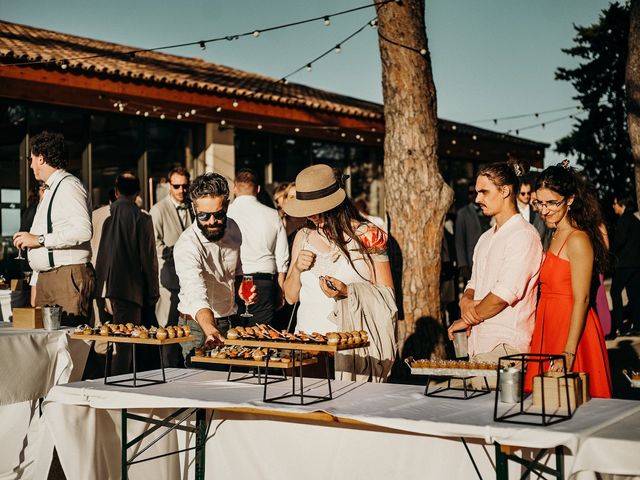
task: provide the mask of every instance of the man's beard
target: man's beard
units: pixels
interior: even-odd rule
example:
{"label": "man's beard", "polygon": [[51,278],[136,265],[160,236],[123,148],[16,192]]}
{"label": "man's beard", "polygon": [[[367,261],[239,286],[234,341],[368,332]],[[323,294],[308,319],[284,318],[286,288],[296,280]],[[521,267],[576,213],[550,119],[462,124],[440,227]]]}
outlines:
{"label": "man's beard", "polygon": [[222,222],[218,223],[213,227],[204,225],[197,219],[197,224],[202,233],[207,240],[215,242],[223,238],[226,228],[226,217]]}

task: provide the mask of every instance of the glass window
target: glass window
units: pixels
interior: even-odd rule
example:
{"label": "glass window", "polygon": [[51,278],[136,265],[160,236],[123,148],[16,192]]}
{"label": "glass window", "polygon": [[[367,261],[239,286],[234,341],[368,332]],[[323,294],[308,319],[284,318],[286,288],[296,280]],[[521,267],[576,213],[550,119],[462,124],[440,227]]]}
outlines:
{"label": "glass window", "polygon": [[153,199],[149,196],[146,204],[156,203],[168,194],[169,185],[166,181],[168,172],[176,166],[185,166],[186,153],[190,146],[190,132],[193,127],[188,124],[163,121],[145,121],[146,133],[147,159],[147,183],[147,189],[151,177],[153,189]]}
{"label": "glass window", "polygon": [[287,182],[294,181],[297,174],[303,169],[311,164],[310,151],[310,143],[308,139],[298,137],[294,138],[277,135],[272,135],[272,146],[273,182]]}
{"label": "glass window", "polygon": [[86,117],[81,110],[57,107],[35,105],[29,107],[29,132],[31,136],[46,130],[63,134],[67,145],[69,158],[69,164],[67,170],[82,180],[82,160],[83,154],[86,144],[86,134],[85,129],[86,121]]}
{"label": "glass window", "polygon": [[241,169],[245,168],[249,168],[253,170],[257,173],[261,185],[265,185],[265,169],[269,162],[269,133],[236,130],[235,141],[235,166],[236,172]]}
{"label": "glass window", "polygon": [[326,164],[341,171],[345,170],[346,164],[347,152],[348,146],[341,144],[331,143],[320,141],[311,141],[312,164]]}
{"label": "glass window", "polygon": [[143,154],[142,127],[140,120],[135,117],[107,114],[93,114],[91,118],[92,164],[92,190],[91,194],[94,208],[109,203],[109,192],[114,188],[116,176],[130,170],[140,178],[139,167],[140,161]]}

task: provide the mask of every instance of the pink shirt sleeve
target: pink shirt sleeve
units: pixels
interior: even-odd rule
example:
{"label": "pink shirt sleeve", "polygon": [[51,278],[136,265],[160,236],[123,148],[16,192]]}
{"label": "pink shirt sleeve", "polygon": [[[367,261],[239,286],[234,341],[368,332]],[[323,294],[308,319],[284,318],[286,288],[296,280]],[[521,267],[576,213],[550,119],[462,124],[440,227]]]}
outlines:
{"label": "pink shirt sleeve", "polygon": [[522,299],[533,277],[538,274],[542,260],[542,247],[539,236],[534,231],[525,231],[510,238],[505,247],[503,260],[500,264],[496,284],[490,289],[492,293],[511,305]]}

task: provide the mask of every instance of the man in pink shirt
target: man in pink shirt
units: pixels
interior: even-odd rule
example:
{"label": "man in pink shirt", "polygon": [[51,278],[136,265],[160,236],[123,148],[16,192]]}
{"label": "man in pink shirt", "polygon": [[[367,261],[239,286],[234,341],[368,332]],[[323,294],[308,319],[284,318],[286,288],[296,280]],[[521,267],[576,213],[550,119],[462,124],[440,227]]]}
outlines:
{"label": "man in pink shirt", "polygon": [[540,237],[535,228],[518,213],[516,201],[520,177],[525,171],[518,163],[495,163],[481,169],[476,182],[477,202],[486,216],[493,217],[495,225],[481,236],[474,250],[472,276],[460,301],[461,317],[448,328],[449,338],[453,340],[453,332],[467,329],[469,336],[469,354],[474,360],[495,362],[502,356],[528,352],[535,321],[538,277],[542,259],[542,248]]}

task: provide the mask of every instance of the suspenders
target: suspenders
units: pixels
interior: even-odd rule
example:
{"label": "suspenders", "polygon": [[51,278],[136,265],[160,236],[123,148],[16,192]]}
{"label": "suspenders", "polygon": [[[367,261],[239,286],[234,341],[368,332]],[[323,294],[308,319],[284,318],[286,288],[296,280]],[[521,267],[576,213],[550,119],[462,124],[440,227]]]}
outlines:
{"label": "suspenders", "polygon": [[[53,192],[51,197],[47,212],[47,234],[52,233],[52,218],[51,220],[52,212],[52,207],[54,198],[61,184],[64,180],[73,175],[66,175],[61,179],[56,187]],[[54,266],[54,261],[53,250],[48,249],[48,253],[49,265],[52,269]]]}

